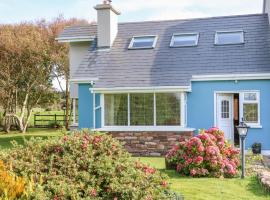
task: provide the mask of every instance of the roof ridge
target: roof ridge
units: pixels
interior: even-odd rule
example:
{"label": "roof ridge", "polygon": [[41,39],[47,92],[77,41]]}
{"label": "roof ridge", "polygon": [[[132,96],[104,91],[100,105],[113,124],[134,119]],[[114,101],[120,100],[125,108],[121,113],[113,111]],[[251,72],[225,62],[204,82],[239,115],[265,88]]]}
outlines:
{"label": "roof ridge", "polygon": [[[252,14],[236,15],[221,16],[205,17],[195,18],[177,19],[159,20],[154,20],[142,21],[120,22],[117,24],[122,25],[127,24],[150,23],[166,22],[183,21],[201,20],[216,19],[225,18],[229,18],[246,17],[255,16],[259,16],[268,15],[264,13],[254,13],[256,14]],[[65,28],[74,27],[90,27],[97,26],[97,23],[92,23],[90,24],[86,24],[78,25],[80,24],[68,26]]]}
{"label": "roof ridge", "polygon": [[160,20],[154,20],[142,21],[126,22],[120,22],[117,24],[128,24],[133,23],[154,22],[163,22],[178,21],[182,21],[199,20],[215,19],[222,18],[231,18],[242,17],[255,16],[259,16],[268,15],[265,13],[253,13],[255,14],[251,14],[235,15],[220,16],[204,17],[192,18],[180,19],[176,19]]}

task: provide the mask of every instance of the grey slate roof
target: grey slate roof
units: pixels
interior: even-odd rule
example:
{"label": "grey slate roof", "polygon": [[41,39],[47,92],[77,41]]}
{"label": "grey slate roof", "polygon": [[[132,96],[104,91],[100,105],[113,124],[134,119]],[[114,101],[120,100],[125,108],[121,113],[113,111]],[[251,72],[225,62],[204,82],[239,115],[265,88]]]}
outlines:
{"label": "grey slate roof", "polygon": [[[96,88],[131,87],[172,86],[189,86],[192,75],[237,74],[270,73],[270,30],[268,22],[268,18],[266,14],[255,14],[250,15],[219,17],[199,19],[160,21],[123,23],[119,23],[119,28],[118,35],[112,47],[109,51],[97,51],[93,43],[78,69],[73,78],[77,78],[98,77],[100,79],[96,83]],[[237,45],[216,46],[214,43],[215,32],[223,30],[244,30],[245,38],[245,44]],[[170,48],[169,45],[173,33],[189,33],[192,32],[199,32],[200,34],[198,46],[192,47]],[[155,49],[137,50],[127,50],[132,36],[145,35],[154,35],[158,35],[158,40]],[[85,27],[70,27],[61,34],[73,36],[78,35],[96,34],[96,25]]]}
{"label": "grey slate roof", "polygon": [[66,27],[62,33],[58,36],[58,38],[73,37],[78,37],[83,36],[81,37],[90,36],[96,36],[97,30],[97,26],[96,24],[92,24],[90,25],[78,25]]}

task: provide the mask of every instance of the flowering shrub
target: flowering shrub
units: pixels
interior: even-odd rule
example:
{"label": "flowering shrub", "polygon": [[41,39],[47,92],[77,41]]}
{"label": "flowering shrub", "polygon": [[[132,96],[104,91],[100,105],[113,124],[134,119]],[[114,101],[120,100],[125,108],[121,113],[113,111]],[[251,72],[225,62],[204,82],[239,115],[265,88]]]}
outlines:
{"label": "flowering shrub", "polygon": [[90,132],[85,130],[74,134],[48,140],[36,139],[32,139],[26,143],[26,147],[18,146],[6,153],[0,153],[0,157],[7,163],[13,166],[14,173],[27,177],[34,183],[34,190],[29,198],[32,199],[47,199],[62,200],[66,199],[77,200],[83,199],[112,200],[149,200],[170,199],[170,195],[166,178],[158,171],[150,167],[139,162],[135,162],[131,159],[129,154],[124,150],[118,141],[111,138],[111,136]]}
{"label": "flowering shrub", "polygon": [[23,178],[17,177],[11,174],[6,168],[3,162],[0,159],[0,199],[7,199],[11,200],[19,198],[23,196],[24,194],[25,186],[26,184]]}
{"label": "flowering shrub", "polygon": [[196,136],[188,140],[181,141],[177,144],[167,153],[166,158],[167,162],[175,166],[176,166],[176,171],[184,175],[196,177],[210,176],[211,177],[218,177],[222,176],[227,177],[233,177],[237,174],[240,162],[239,161],[239,151],[230,144],[225,140],[223,132],[217,128],[212,128],[208,130],[203,130]]}

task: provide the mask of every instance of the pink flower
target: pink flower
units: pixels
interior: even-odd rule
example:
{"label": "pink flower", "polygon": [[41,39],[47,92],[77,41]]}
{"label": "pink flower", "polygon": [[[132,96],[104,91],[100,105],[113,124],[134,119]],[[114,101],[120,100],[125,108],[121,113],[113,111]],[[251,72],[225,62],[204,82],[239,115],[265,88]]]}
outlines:
{"label": "pink flower", "polygon": [[190,172],[191,175],[194,176],[197,174],[197,173],[195,169],[191,169]]}
{"label": "pink flower", "polygon": [[167,182],[166,181],[162,181],[162,187],[166,188],[167,186]]}
{"label": "pink flower", "polygon": [[203,162],[203,157],[202,156],[198,156],[195,160],[195,163],[199,165],[200,164]]}
{"label": "pink flower", "polygon": [[97,191],[94,189],[93,188],[90,192],[90,194],[92,197],[96,197],[97,195]]}

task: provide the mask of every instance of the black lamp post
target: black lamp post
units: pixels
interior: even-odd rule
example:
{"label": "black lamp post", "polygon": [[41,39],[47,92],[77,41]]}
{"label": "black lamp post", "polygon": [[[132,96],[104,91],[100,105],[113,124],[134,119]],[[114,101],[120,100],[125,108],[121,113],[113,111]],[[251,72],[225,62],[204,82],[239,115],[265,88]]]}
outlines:
{"label": "black lamp post", "polygon": [[245,139],[247,135],[248,131],[248,127],[249,128],[246,123],[243,122],[243,118],[242,120],[236,128],[237,128],[240,138],[241,142],[241,148],[242,164],[242,173],[241,178],[244,179],[245,175],[245,151],[244,153],[245,149]]}

